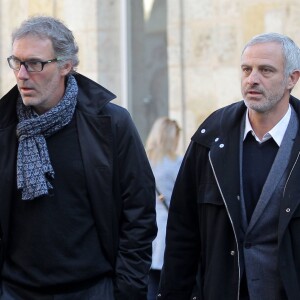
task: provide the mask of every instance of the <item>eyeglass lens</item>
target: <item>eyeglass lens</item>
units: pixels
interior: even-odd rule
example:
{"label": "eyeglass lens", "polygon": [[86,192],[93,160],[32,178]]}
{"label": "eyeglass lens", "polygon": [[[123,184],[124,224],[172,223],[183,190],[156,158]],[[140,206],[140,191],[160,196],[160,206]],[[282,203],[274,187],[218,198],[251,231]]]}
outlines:
{"label": "eyeglass lens", "polygon": [[42,62],[36,61],[30,61],[22,62],[19,60],[12,57],[8,59],[9,64],[12,69],[16,70],[20,70],[22,64],[23,64],[27,71],[32,72],[37,71],[35,72],[39,72],[42,71],[43,67],[43,66]]}

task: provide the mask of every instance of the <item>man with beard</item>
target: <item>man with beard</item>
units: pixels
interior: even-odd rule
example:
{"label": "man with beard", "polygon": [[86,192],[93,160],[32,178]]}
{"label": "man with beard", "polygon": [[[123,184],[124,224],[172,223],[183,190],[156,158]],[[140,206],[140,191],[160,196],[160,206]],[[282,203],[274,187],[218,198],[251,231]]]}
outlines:
{"label": "man with beard", "polygon": [[286,299],[295,300],[300,298],[300,151],[300,133],[299,129],[300,101],[290,94],[300,76],[299,48],[289,37],[275,33],[257,35],[249,41],[244,48],[241,58],[241,89],[244,100],[216,111],[204,121],[193,137],[184,158],[174,189],[169,212],[164,262],[158,299],[186,300],[191,299],[192,292],[197,286],[197,293],[192,299],[212,300],[251,299]]}

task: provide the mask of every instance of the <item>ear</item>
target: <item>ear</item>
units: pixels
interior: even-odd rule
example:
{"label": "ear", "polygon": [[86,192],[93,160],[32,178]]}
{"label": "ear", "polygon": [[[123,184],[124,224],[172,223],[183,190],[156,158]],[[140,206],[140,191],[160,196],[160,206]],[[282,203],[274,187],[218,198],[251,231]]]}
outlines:
{"label": "ear", "polygon": [[62,76],[65,76],[69,74],[72,68],[72,66],[71,62],[67,61],[64,65],[60,67],[60,71]]}
{"label": "ear", "polygon": [[293,73],[289,75],[287,83],[287,89],[291,90],[295,86],[299,79],[300,75],[300,70],[296,70],[294,71],[293,72]]}

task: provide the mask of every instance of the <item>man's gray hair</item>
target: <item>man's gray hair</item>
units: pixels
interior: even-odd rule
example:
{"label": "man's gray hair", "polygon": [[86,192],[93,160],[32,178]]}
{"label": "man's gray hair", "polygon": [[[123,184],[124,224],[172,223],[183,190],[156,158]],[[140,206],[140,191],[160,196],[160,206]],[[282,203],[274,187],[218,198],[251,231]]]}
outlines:
{"label": "man's gray hair", "polygon": [[47,16],[34,16],[22,22],[21,26],[12,32],[12,45],[14,41],[25,37],[30,35],[32,36],[36,36],[43,39],[46,38],[51,39],[56,58],[60,59],[58,63],[62,66],[66,61],[70,61],[72,65],[71,73],[75,73],[75,68],[79,65],[78,52],[78,47],[73,35],[72,31],[67,28],[63,23],[63,22],[55,18]]}
{"label": "man's gray hair", "polygon": [[282,47],[283,56],[284,58],[285,70],[284,70],[286,78],[296,70],[300,70],[300,52],[299,48],[292,39],[285,35],[277,33],[265,33],[253,37],[245,46],[242,52],[242,55],[246,48],[253,45],[272,42],[280,44]]}

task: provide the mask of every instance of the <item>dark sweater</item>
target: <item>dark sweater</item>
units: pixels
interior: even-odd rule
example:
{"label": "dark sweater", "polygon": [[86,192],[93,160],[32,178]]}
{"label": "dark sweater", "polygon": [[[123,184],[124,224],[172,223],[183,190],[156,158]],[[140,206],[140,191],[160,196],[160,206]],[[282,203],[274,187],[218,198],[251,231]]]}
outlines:
{"label": "dark sweater", "polygon": [[243,144],[243,167],[242,165],[243,173],[243,189],[248,221],[250,220],[259,198],[264,184],[271,168],[279,148],[275,141],[271,138],[263,143],[258,143],[250,131],[246,137]]}
{"label": "dark sweater", "polygon": [[[243,187],[244,198],[248,222],[250,222],[251,217],[261,194],[262,190],[279,148],[273,138],[272,138],[260,144],[249,131],[243,143],[243,163],[242,167]],[[247,284],[246,273],[243,271],[241,283],[241,299],[245,300],[249,300],[249,297]]]}
{"label": "dark sweater", "polygon": [[[29,201],[21,200],[19,196],[13,201],[10,231],[10,239],[6,258],[2,274],[5,281],[34,290],[47,293],[63,292],[83,289],[95,283],[99,278],[113,272],[112,268],[103,254],[96,230],[88,197],[85,179],[84,167],[82,162],[76,127],[74,118],[71,123],[55,134],[47,139],[47,143],[50,159],[55,172],[55,178],[52,183],[53,189],[49,196],[45,196]],[[101,194],[98,199],[101,201]]]}

